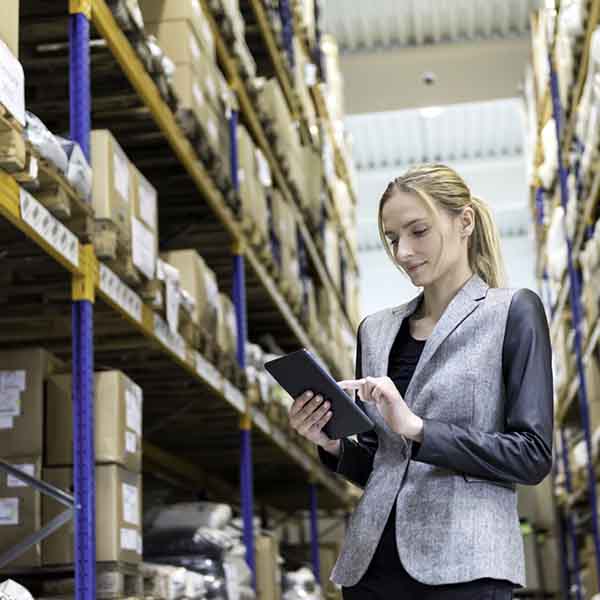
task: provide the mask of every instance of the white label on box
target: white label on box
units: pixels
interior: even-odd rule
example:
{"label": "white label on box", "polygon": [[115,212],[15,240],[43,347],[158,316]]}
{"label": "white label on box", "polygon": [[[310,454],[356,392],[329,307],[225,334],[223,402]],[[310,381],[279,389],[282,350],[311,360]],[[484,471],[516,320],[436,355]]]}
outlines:
{"label": "white label on box", "polygon": [[157,338],[168,348],[182,360],[186,360],[186,344],[182,336],[177,333],[172,332],[170,328],[164,320],[159,315],[155,314],[154,317],[154,331]]}
{"label": "white label on box", "polygon": [[245,171],[243,168],[239,168],[238,171],[238,181],[240,184],[244,182],[245,180]]}
{"label": "white label on box", "polygon": [[20,390],[16,389],[9,389],[0,392],[0,415],[7,417],[19,416],[21,413]]}
{"label": "white label on box", "polygon": [[268,163],[264,155],[260,149],[256,148],[255,158],[258,168],[258,172],[259,180],[264,186],[268,187],[272,187],[272,182],[271,171]]}
{"label": "white label on box", "polygon": [[25,126],[25,110],[24,71],[19,61],[15,58],[6,44],[0,40],[0,101],[20,124]]}
{"label": "white label on box", "polygon": [[206,81],[206,85],[208,89],[209,93],[209,94],[214,101],[218,99],[216,86],[214,81],[212,77],[208,77]]}
{"label": "white label on box", "polygon": [[12,429],[14,426],[14,418],[11,416],[0,416],[0,430],[5,430]]}
{"label": "white label on box", "polygon": [[181,299],[178,284],[169,278],[168,277],[165,283],[166,293],[166,312],[167,322],[172,333],[176,333],[178,331],[179,319],[179,310]]}
{"label": "white label on box", "polygon": [[135,525],[139,525],[139,512],[138,489],[136,486],[125,483],[122,483],[123,518],[128,523]]}
{"label": "white label on box", "polygon": [[126,203],[129,203],[129,172],[128,161],[126,157],[119,149],[115,148],[113,152],[113,163],[115,187],[118,192],[123,198]]}
{"label": "white label on box", "polygon": [[193,11],[196,12],[197,16],[202,17],[203,17],[200,5],[198,0],[191,0],[191,2],[190,3]]}
{"label": "white label on box", "polygon": [[305,72],[304,74],[305,78],[305,82],[307,86],[312,87],[317,84],[317,68],[315,64],[311,63],[307,63],[305,66]]}
{"label": "white label on box", "polygon": [[197,83],[194,83],[192,88],[192,92],[195,100],[198,106],[203,106],[205,103],[204,95],[200,87]]}
{"label": "white label on box", "polygon": [[20,206],[22,219],[55,250],[72,264],[77,267],[79,266],[79,246],[77,238],[74,234],[57,220],[30,194],[25,190],[20,188]]}
{"label": "white label on box", "polygon": [[126,401],[126,426],[138,435],[141,436],[142,432],[142,402],[141,389],[137,386],[129,388],[127,388],[125,393]]}
{"label": "white label on box", "polygon": [[194,35],[190,33],[189,40],[189,46],[194,60],[199,60],[200,58],[200,50],[197,42]]}
{"label": "white label on box", "polygon": [[213,118],[212,117],[208,119],[208,121],[207,125],[209,136],[215,145],[218,144],[218,129],[216,124]]}
{"label": "white label on box", "polygon": [[195,356],[196,372],[202,377],[214,388],[218,390],[222,390],[223,378],[217,369],[200,354],[196,352]]}
{"label": "white label on box", "polygon": [[15,371],[0,371],[0,392],[10,388],[13,389],[17,389],[22,392],[26,389],[26,370],[17,370]]}
{"label": "white label on box", "polygon": [[19,524],[19,498],[2,498],[0,501],[0,526],[17,525]]}
{"label": "white label on box", "polygon": [[104,264],[100,263],[99,267],[100,283],[100,290],[128,314],[137,322],[141,322],[142,318],[142,301],[140,297],[121,281],[117,275]]}
{"label": "white label on box", "polygon": [[[29,485],[17,477],[16,477],[8,473],[7,478],[7,487],[26,487]],[[36,476],[35,475],[35,464],[15,464],[14,467],[32,477]]]}
{"label": "white label on box", "polygon": [[135,266],[150,280],[154,278],[156,262],[156,246],[154,234],[140,221],[132,216],[132,259]]}
{"label": "white label on box", "polygon": [[125,436],[125,449],[127,453],[135,454],[137,451],[137,435],[130,431],[126,431]]}
{"label": "white label on box", "polygon": [[136,529],[126,528],[121,528],[120,533],[120,545],[122,550],[128,550],[136,552],[138,547],[138,543],[137,539],[138,535]]}
{"label": "white label on box", "polygon": [[158,228],[157,223],[157,192],[153,186],[142,178],[140,178],[138,188],[140,217],[152,231],[156,232]]}

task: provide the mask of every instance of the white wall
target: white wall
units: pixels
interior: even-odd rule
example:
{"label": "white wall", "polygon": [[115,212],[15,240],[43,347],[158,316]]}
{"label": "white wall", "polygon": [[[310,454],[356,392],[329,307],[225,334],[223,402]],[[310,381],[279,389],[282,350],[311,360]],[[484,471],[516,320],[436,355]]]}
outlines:
{"label": "white wall", "polygon": [[[512,287],[528,287],[535,290],[534,249],[525,172],[524,158],[517,158],[475,161],[470,163],[448,163],[462,175],[474,194],[480,196],[490,204],[502,235],[501,243],[508,277],[508,285]],[[357,182],[358,202],[358,232],[361,249],[359,256],[361,279],[361,312],[363,316],[385,307],[401,304],[414,296],[418,291],[391,263],[378,241],[376,215],[380,196],[389,181],[403,172],[403,167],[395,171],[375,171],[359,173]]]}

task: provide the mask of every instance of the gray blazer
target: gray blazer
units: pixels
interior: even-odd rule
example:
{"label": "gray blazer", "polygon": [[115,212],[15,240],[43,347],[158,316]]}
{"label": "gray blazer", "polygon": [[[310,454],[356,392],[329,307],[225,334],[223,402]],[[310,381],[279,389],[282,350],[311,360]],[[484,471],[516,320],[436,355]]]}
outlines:
{"label": "gray blazer", "polygon": [[[414,578],[428,585],[456,583],[488,577],[525,585],[524,554],[517,510],[516,483],[537,483],[551,468],[552,422],[552,384],[547,323],[538,297],[529,290],[520,302],[526,306],[514,328],[516,332],[515,349],[544,382],[538,388],[540,408],[523,412],[524,395],[520,393],[516,407],[507,415],[506,378],[502,359],[509,308],[517,289],[490,288],[475,274],[453,299],[429,336],[404,398],[411,410],[424,419],[424,441],[420,445],[393,432],[373,405],[360,403],[375,423],[374,442],[369,455],[369,445],[344,440],[338,461],[320,451],[323,462],[350,479],[360,463],[369,462],[368,480],[361,482],[365,492],[349,521],[343,547],[330,578],[342,586],[354,586],[365,573],[396,500],[396,530],[398,551],[403,565]],[[359,335],[361,376],[386,376],[390,350],[403,320],[414,312],[423,294],[407,304],[370,315],[361,324]],[[521,371],[518,382],[509,385],[516,390],[523,381]],[[504,435],[507,423],[516,430]]]}

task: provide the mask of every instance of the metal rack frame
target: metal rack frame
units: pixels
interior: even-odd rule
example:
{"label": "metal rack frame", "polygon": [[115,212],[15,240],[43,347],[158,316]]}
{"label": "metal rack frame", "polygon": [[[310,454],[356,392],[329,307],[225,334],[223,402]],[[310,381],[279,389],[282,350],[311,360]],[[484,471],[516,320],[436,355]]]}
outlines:
{"label": "metal rack frame", "polygon": [[[108,304],[125,311],[102,291],[98,264],[92,245],[78,245],[78,266],[74,265],[47,245],[37,232],[22,221],[19,211],[18,187],[10,177],[0,174],[0,212],[72,274],[72,379],[74,462],[73,470],[74,486],[73,497],[27,475],[0,461],[0,469],[5,470],[66,505],[69,508],[38,532],[1,557],[6,562],[48,535],[73,517],[75,521],[75,598],[88,600],[95,598],[96,554],[94,424],[94,304],[97,291]],[[104,0],[69,0],[69,83],[70,133],[73,140],[78,142],[89,161],[90,155],[91,110],[90,59],[90,30],[92,19],[101,32],[107,25],[107,8]],[[255,582],[254,538],[253,525],[252,426],[257,425],[267,433],[271,429],[246,401],[228,398],[240,411],[240,466],[241,500],[247,558]],[[272,440],[285,447],[291,456],[300,462],[311,475],[308,487],[311,522],[311,560],[315,576],[320,582],[317,484],[322,483],[340,495],[346,508],[352,500],[336,483],[331,482],[315,460],[301,456],[297,450],[287,445],[282,435],[272,430]],[[254,255],[248,251],[239,232],[235,231],[232,257],[234,265],[233,298],[237,318],[238,334],[237,361],[244,369],[247,330],[245,272],[245,259],[256,262]],[[238,113],[233,110],[230,116],[232,182],[238,188],[237,131]],[[128,316],[148,336],[154,335],[147,306],[142,306],[139,319]],[[107,39],[122,66],[128,52],[118,45],[121,40]],[[177,362],[190,370],[189,359],[176,355],[171,348],[163,344]],[[325,285],[332,285],[319,260],[315,263]],[[137,89],[145,102],[151,104],[154,91]],[[304,239],[308,246],[308,253],[317,256],[311,240]],[[198,171],[189,174],[203,184],[203,174]],[[177,153],[184,163],[186,149],[181,147]],[[170,126],[167,115],[162,115],[167,131]],[[304,332],[298,327],[299,338],[304,338]],[[96,9],[100,12],[100,19],[94,18]]]}

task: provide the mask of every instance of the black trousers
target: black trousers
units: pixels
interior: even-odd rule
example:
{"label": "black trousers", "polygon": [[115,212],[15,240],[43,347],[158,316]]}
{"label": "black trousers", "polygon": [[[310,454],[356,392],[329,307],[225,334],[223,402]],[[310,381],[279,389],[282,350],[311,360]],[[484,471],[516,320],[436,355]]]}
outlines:
{"label": "black trousers", "polygon": [[511,582],[486,578],[464,583],[430,586],[417,581],[404,568],[399,558],[396,542],[395,527],[395,509],[394,508],[366,573],[356,585],[342,588],[344,600],[511,600],[513,596],[512,591],[514,586]]}

